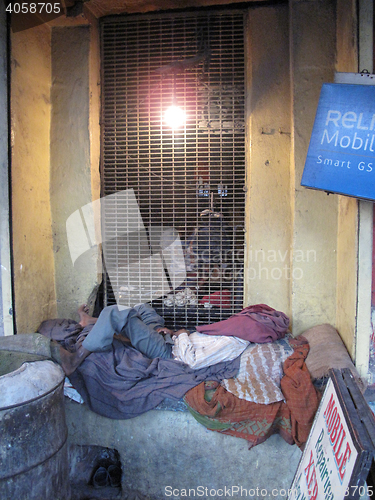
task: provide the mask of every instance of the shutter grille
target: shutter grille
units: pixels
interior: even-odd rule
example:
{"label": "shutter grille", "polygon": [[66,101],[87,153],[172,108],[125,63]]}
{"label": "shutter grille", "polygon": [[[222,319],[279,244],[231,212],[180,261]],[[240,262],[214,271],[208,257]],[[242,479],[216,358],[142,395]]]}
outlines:
{"label": "shutter grille", "polygon": [[[145,227],[174,227],[184,248],[188,276],[178,289],[151,301],[170,327],[195,325],[221,320],[242,309],[243,293],[244,196],[245,176],[244,57],[244,11],[220,10],[106,18],[101,22],[102,71],[102,197],[133,189]],[[117,243],[124,221],[121,213],[110,207],[103,216],[107,241],[111,241],[105,251],[105,265],[119,266],[118,272],[106,281],[105,305],[116,302],[110,289],[121,288],[128,277],[120,269],[122,247]],[[184,127],[173,130],[164,124],[162,116],[174,98],[186,112],[187,119]],[[211,298],[211,307],[194,304],[194,297],[198,299],[221,291],[221,297]],[[132,245],[132,257],[143,252]],[[187,287],[193,292],[188,298]]]}

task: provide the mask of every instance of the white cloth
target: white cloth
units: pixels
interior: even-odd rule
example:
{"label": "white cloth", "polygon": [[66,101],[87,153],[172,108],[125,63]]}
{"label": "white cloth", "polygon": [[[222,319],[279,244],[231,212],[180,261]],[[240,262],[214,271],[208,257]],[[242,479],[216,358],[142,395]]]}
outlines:
{"label": "white cloth", "polygon": [[173,336],[174,344],[172,348],[172,354],[174,358],[190,366],[191,368],[198,369],[216,364],[220,362],[233,360],[241,354],[249,344],[248,341],[232,336],[217,336],[209,335],[197,332],[194,332],[189,335],[185,332],[177,336]]}

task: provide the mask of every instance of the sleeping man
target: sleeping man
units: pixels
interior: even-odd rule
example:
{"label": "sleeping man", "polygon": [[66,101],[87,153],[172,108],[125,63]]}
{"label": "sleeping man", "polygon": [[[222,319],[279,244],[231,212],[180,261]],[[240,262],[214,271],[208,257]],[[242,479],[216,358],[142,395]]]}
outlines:
{"label": "sleeping man", "polygon": [[[238,373],[240,362],[240,355],[248,345],[247,341],[230,336],[222,336],[202,335],[197,332],[190,335],[184,330],[172,332],[164,326],[164,321],[147,303],[133,308],[122,308],[111,306],[104,308],[97,319],[89,316],[84,306],[79,309],[80,323],[70,320],[45,320],[38,329],[40,333],[54,340],[52,358],[59,363],[75,388],[80,394],[91,410],[103,416],[114,419],[123,419],[132,418],[154,408],[166,399],[180,400],[188,390],[206,380],[219,382],[233,377]],[[199,344],[193,342],[195,336],[204,338],[206,342]]]}
{"label": "sleeping man", "polygon": [[60,347],[61,366],[67,375],[71,375],[92,352],[104,352],[111,350],[114,337],[131,344],[131,346],[148,358],[174,359],[182,362],[195,369],[206,367],[220,362],[233,360],[241,354],[250,343],[247,341],[233,336],[213,335],[207,335],[197,332],[190,333],[185,329],[173,331],[164,326],[164,321],[149,304],[142,304],[132,308],[120,308],[116,305],[105,307],[97,318],[90,317],[84,305],[78,311],[80,318],[79,324],[83,327],[94,325],[86,337],[79,345],[76,351],[72,353]]}
{"label": "sleeping man", "polygon": [[[247,307],[240,312],[221,322],[196,327],[198,331],[190,334],[184,329],[173,332],[164,326],[164,320],[147,303],[132,308],[113,306],[105,307],[97,319],[89,316],[85,307],[79,309],[80,322],[69,320],[47,320],[39,327],[39,333],[59,342],[53,343],[55,356],[51,355],[61,366],[90,409],[106,417],[117,419],[132,418],[154,408],[166,399],[179,400],[192,388],[207,380],[220,383],[238,375],[242,353],[256,343],[267,343],[284,337],[290,321],[284,314],[263,304]],[[67,347],[71,352],[62,347]]]}

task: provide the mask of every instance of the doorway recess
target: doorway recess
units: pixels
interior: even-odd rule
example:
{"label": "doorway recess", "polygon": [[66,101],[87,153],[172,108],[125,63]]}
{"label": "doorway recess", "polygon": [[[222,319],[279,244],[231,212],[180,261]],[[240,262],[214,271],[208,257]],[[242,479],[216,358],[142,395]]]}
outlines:
{"label": "doorway recess", "polygon": [[[185,275],[183,281],[165,290],[162,296],[149,300],[171,327],[202,324],[227,318],[243,308],[243,264],[245,197],[245,104],[244,11],[223,9],[105,18],[101,23],[102,103],[102,197],[133,189],[144,226],[149,235],[152,227],[172,228],[178,236],[184,253]],[[121,252],[130,253],[118,241],[122,226],[122,215],[113,211],[103,215],[107,242],[104,265],[114,268],[121,259]],[[120,268],[106,280],[104,304],[109,305],[118,299],[111,291],[126,286],[127,276]],[[179,128],[173,129],[164,122],[164,114],[172,102],[182,108],[186,116],[185,123]],[[133,262],[142,252],[133,242],[131,251]],[[171,284],[166,265],[166,280]]]}

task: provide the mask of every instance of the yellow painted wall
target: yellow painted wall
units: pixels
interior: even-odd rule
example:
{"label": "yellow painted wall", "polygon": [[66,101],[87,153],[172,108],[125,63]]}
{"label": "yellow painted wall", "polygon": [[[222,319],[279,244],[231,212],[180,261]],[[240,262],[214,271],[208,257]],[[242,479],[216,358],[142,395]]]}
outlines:
{"label": "yellow painted wall", "polygon": [[[358,246],[358,200],[353,198],[339,196],[338,231],[337,276],[337,317],[336,326],[350,354],[354,357],[356,322],[357,290]],[[356,14],[357,4],[356,0],[338,0],[337,60],[335,69],[339,72],[358,72],[358,54],[357,23]]]}
{"label": "yellow painted wall", "polygon": [[[50,182],[52,227],[55,256],[55,283],[57,303],[57,310],[59,317],[78,319],[77,310],[80,305],[86,302],[97,280],[97,263],[98,249],[90,235],[93,222],[82,207],[90,208],[92,193],[90,139],[90,101],[89,66],[91,47],[90,25],[79,26],[57,27],[52,28],[51,44],[52,50],[52,67],[50,157]],[[74,220],[73,226],[69,225],[72,216]]]}
{"label": "yellow painted wall", "polygon": [[[90,89],[89,104],[89,127],[90,149],[91,184],[92,200],[100,200],[101,185],[100,172],[100,146],[101,142],[100,129],[100,112],[101,108],[100,101],[100,61],[100,39],[99,24],[97,19],[90,16],[89,18],[91,26],[90,31],[90,48],[89,71],[89,85]],[[94,220],[96,221],[95,229],[97,242],[101,241],[101,231],[100,226],[101,222],[100,203],[93,203]],[[100,284],[102,277],[102,268],[100,244],[95,263],[96,280],[94,276],[94,287]],[[95,290],[87,302],[91,313],[93,311],[95,303]]]}
{"label": "yellow painted wall", "polygon": [[290,315],[291,229],[290,169],[290,133],[291,107],[290,96],[288,6],[284,5],[279,7],[263,7],[250,10],[248,15],[247,46],[247,108],[248,124],[246,227],[245,280],[244,305],[265,303]]}
{"label": "yellow painted wall", "polygon": [[12,34],[11,77],[12,194],[13,253],[14,265],[15,312],[18,333],[34,332],[42,320],[56,315],[56,304],[54,280],[54,259],[52,245],[51,220],[49,188],[50,169],[49,143],[50,139],[50,97],[51,77],[50,30],[45,24],[31,29]]}
{"label": "yellow painted wall", "polygon": [[[66,141],[67,137],[62,133],[58,138],[62,143],[62,154],[51,163],[51,90],[52,82],[51,37],[52,27],[44,25],[12,34],[12,79],[11,83],[12,141],[12,207],[15,307],[17,333],[34,332],[43,320],[54,317],[66,316],[76,319],[77,306],[88,299],[91,291],[98,284],[100,267],[100,253],[94,249],[85,269],[73,269],[69,253],[66,247],[63,259],[58,242],[62,240],[66,242],[66,219],[75,209],[100,197],[99,157],[100,153],[100,135],[99,124],[100,102],[99,40],[97,24],[94,19],[90,31],[90,57],[88,63],[89,83],[87,89],[87,103],[86,142],[83,146],[85,163],[68,161],[67,155],[72,155],[71,144]],[[87,25],[87,20],[69,20],[65,21],[68,28],[73,30],[81,24]],[[70,285],[73,291],[57,298],[56,289],[68,290]],[[78,153],[70,157],[75,161],[82,152],[79,145],[73,145]],[[74,178],[83,176],[88,180],[78,185]],[[74,101],[72,101],[70,111],[74,124]],[[72,91],[76,81],[72,77]],[[51,171],[54,175],[51,183]],[[56,24],[62,23],[60,18]]]}
{"label": "yellow painted wall", "polygon": [[338,196],[305,188],[300,185],[322,83],[333,81],[336,55],[336,29],[335,2],[330,0],[305,2],[291,0],[289,4],[291,37],[291,75],[293,112],[292,117],[292,132],[291,195],[293,206],[292,237],[293,269],[301,269],[292,282],[291,298],[292,304],[293,334],[298,334],[315,325],[322,323],[336,324],[336,284]]}
{"label": "yellow painted wall", "polygon": [[[89,105],[89,114],[90,152],[91,174],[91,181],[92,199],[96,200],[100,198],[100,186],[101,184],[99,168],[100,162],[100,89],[100,37],[98,20],[90,16],[91,27],[90,30],[90,48],[89,71],[89,84],[90,88]],[[96,217],[100,220],[100,213],[95,213]],[[97,238],[99,242],[101,236],[98,232]]]}
{"label": "yellow painted wall", "polygon": [[336,24],[334,2],[301,2],[291,0],[288,6],[264,7],[250,10],[248,36],[248,146],[245,285],[245,305],[263,302],[284,311],[291,317],[293,334],[297,335],[312,326],[326,322],[336,325],[336,301],[338,196],[307,189],[300,185],[322,82],[333,81],[335,68]]}

